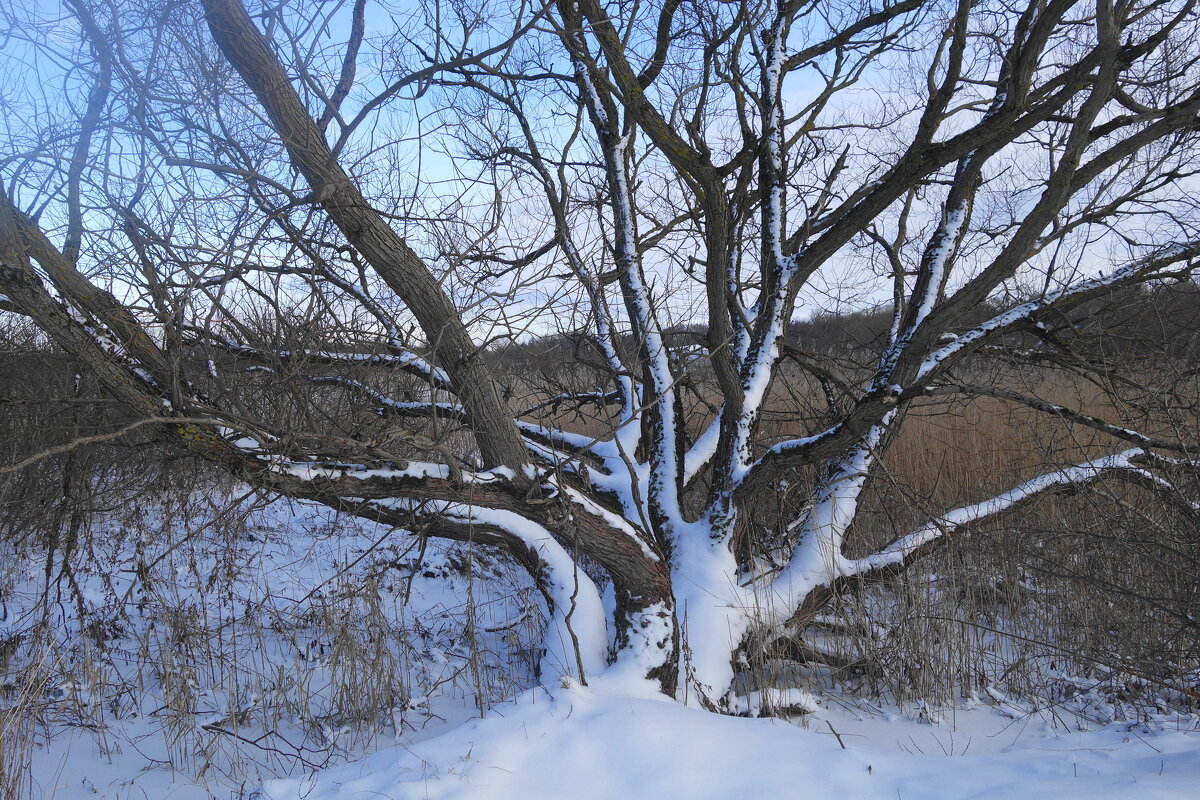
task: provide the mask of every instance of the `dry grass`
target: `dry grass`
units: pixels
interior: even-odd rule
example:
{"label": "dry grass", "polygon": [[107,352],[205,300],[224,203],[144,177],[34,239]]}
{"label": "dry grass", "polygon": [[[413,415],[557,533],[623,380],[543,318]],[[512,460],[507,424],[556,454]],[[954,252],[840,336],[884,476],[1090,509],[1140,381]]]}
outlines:
{"label": "dry grass", "polygon": [[[90,562],[76,561],[73,582],[53,577],[45,593],[38,538],[0,540],[0,585],[9,615],[0,646],[0,799],[19,800],[41,796],[29,769],[36,747],[72,730],[88,733],[98,752],[143,752],[148,762],[208,785],[220,797],[228,787],[336,763],[434,719],[429,696],[474,697],[482,708],[525,688],[531,679],[528,658],[540,615],[517,612],[536,603],[531,588],[503,572],[488,553],[445,556],[433,548],[423,565],[400,541],[386,541],[361,561],[365,548],[379,536],[340,519],[262,517],[251,503],[237,503],[229,488],[200,481],[186,493],[179,487],[136,494],[122,511],[98,515],[82,533]],[[420,615],[404,604],[414,572],[421,590],[469,597],[467,602],[422,601]],[[486,587],[470,588],[479,573],[489,576]],[[57,552],[51,574],[61,571]]]}

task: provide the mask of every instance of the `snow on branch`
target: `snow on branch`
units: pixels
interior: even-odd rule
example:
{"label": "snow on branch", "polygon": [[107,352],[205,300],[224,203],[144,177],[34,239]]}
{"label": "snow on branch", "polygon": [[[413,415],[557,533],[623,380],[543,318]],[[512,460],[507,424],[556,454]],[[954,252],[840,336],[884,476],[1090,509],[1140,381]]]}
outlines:
{"label": "snow on branch", "polygon": [[721,417],[719,413],[708,426],[703,433],[699,435],[685,454],[683,479],[685,484],[690,483],[709,463],[716,453],[720,438]]}
{"label": "snow on branch", "polygon": [[464,407],[456,403],[444,403],[420,401],[398,401],[371,387],[357,380],[338,376],[311,376],[306,379],[313,384],[337,385],[364,396],[379,406],[378,412],[383,416],[394,417],[439,417],[456,420],[464,423],[468,422],[467,413]]}
{"label": "snow on branch", "polygon": [[592,391],[588,392],[568,392],[555,395],[520,412],[519,416],[528,416],[547,409],[552,413],[558,414],[563,406],[568,406],[576,410],[581,409],[584,405],[591,404],[602,408],[610,404],[621,403],[623,399],[621,391]]}
{"label": "snow on branch", "polygon": [[394,368],[431,382],[437,388],[447,391],[454,391],[447,373],[416,354],[408,351],[385,353],[342,352],[327,350],[267,350],[239,343],[209,332],[202,332],[202,339],[227,352],[246,358],[267,361],[301,361],[313,364],[371,366]]}
{"label": "snow on branch", "polygon": [[[636,213],[626,164],[632,135],[618,133],[619,122],[593,78],[597,67],[588,54],[586,43],[579,34],[572,37],[571,58],[578,86],[601,144],[613,216],[614,238],[613,257],[621,284],[622,294],[635,335],[640,341],[647,383],[642,399],[652,410],[653,434],[648,444],[651,467],[647,489],[648,509],[671,529],[679,530],[686,527],[679,494],[682,445],[676,409],[676,380],[672,370],[671,359],[657,316],[658,312],[643,274],[636,232]],[[612,28],[601,23],[592,31],[601,38],[612,66],[628,70],[628,65],[620,60],[614,61],[605,39]],[[597,5],[591,3],[585,12],[597,19],[605,17]]]}
{"label": "snow on branch", "polygon": [[1137,279],[1153,277],[1168,267],[1181,261],[1200,257],[1200,241],[1192,241],[1162,248],[1109,273],[1075,283],[1048,293],[1040,298],[1023,303],[990,319],[930,353],[919,367],[917,380],[921,380],[935,371],[946,361],[966,352],[995,335],[1034,320],[1038,313],[1068,301],[1079,301],[1099,291]]}
{"label": "snow on branch", "polygon": [[338,484],[337,493],[342,496],[369,499],[401,496],[421,498],[457,494],[461,486],[506,486],[513,481],[514,473],[505,466],[483,471],[464,470],[451,463],[420,461],[398,461],[375,467],[359,464],[330,461],[291,461],[277,456],[265,459],[271,472],[307,483]]}
{"label": "snow on branch", "polygon": [[[564,674],[586,679],[586,674],[598,674],[606,667],[607,633],[606,616],[599,592],[593,581],[579,567],[576,561],[545,527],[512,511],[490,508],[459,502],[395,499],[378,501],[377,505],[437,518],[464,526],[486,528],[510,541],[510,549],[522,548],[536,560],[535,577],[549,607],[550,617],[544,634],[543,678],[553,680]],[[558,674],[547,674],[545,668],[552,665]]]}
{"label": "snow on branch", "polygon": [[604,440],[539,425],[535,423],[518,420],[517,426],[522,435],[536,440],[539,444],[552,446],[556,449],[569,454],[577,454],[589,451]]}
{"label": "snow on branch", "polygon": [[1146,452],[1140,448],[1134,448],[1036,477],[1002,494],[976,504],[961,507],[944,513],[922,527],[900,538],[881,551],[843,566],[841,572],[847,576],[860,575],[902,565],[927,545],[952,534],[967,525],[1004,512],[1046,493],[1091,483],[1110,473],[1121,471],[1127,471],[1152,484],[1173,490],[1172,484],[1148,472],[1139,462]]}
{"label": "snow on branch", "polygon": [[830,439],[841,432],[843,426],[839,423],[825,430],[810,436],[785,440],[770,447],[750,468],[747,472],[752,472],[761,464],[771,459],[783,457],[798,456]]}
{"label": "snow on branch", "polygon": [[[581,460],[587,460],[593,467],[602,465],[603,457],[591,452],[592,448],[605,441],[517,419],[516,424],[529,453],[546,462],[571,468]],[[364,396],[378,405],[377,412],[382,416],[390,418],[436,418],[454,421],[467,426],[471,424],[467,411],[461,404],[424,401],[397,401],[357,380],[335,376],[315,376],[308,378],[311,383],[337,385]]]}

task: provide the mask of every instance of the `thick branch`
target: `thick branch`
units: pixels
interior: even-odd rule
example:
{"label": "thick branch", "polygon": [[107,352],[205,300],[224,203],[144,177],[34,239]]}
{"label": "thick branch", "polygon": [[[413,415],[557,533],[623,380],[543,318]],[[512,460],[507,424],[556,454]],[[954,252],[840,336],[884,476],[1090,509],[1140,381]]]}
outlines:
{"label": "thick branch", "polygon": [[457,310],[425,263],[368,203],[351,178],[341,168],[318,127],[291,86],[276,56],[253,24],[239,0],[204,0],[207,22],[216,43],[264,107],[291,160],[308,181],[317,200],[346,237],[414,313],[441,366],[447,371],[460,398],[478,424],[475,433],[485,464],[517,467],[526,459],[513,419],[505,408],[496,385]]}

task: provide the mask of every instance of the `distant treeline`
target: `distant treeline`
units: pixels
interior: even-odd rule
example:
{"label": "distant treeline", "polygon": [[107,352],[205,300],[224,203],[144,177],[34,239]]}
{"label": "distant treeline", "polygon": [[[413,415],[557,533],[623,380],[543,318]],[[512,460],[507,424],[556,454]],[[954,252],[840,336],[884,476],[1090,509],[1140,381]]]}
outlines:
{"label": "distant treeline", "polygon": [[[1163,355],[1191,362],[1200,361],[1200,286],[1192,281],[1153,286],[1139,285],[1110,292],[1083,303],[1062,319],[1047,324],[1056,340],[1089,355],[1109,357]],[[846,313],[823,313],[805,321],[793,323],[789,331],[789,340],[803,349],[817,351],[856,349],[876,350],[885,337],[892,318],[891,307]],[[999,312],[998,306],[983,306],[972,316],[981,323]]]}
{"label": "distant treeline", "polygon": [[[1047,323],[1048,334],[1054,341],[1088,357],[1118,358],[1163,355],[1193,363],[1200,361],[1200,287],[1193,280],[1171,284],[1141,285],[1115,290],[1082,303],[1064,317]],[[789,343],[803,350],[816,353],[872,352],[881,349],[893,317],[891,306],[856,311],[824,312],[791,324],[786,337]],[[576,362],[600,364],[601,358],[584,335],[559,334],[493,347],[490,355],[495,364],[509,367],[538,366]],[[708,347],[705,329],[699,325],[677,327],[667,332],[668,345],[681,353]],[[969,324],[980,324],[1000,312],[1000,305],[982,305],[969,319]]]}
{"label": "distant treeline", "polygon": [[[1140,285],[1107,293],[1080,304],[1060,319],[1047,321],[1046,336],[1056,344],[1093,358],[1112,358],[1162,356],[1191,363],[1200,362],[1200,285],[1188,281],[1150,286]],[[0,326],[0,404],[35,402],[48,396],[63,398],[73,393],[71,382],[80,365],[38,336],[30,336],[25,328]],[[786,341],[799,349],[815,353],[857,353],[864,355],[881,349],[893,316],[890,306],[847,312],[824,312],[790,324]],[[502,370],[542,369],[570,364],[601,367],[605,363],[586,334],[547,335],[518,342],[509,340],[488,349],[488,360]],[[260,340],[243,343],[269,352],[280,347],[294,352],[307,348],[338,352],[382,350],[360,334],[352,342],[332,331],[318,331],[301,322],[285,331],[263,331]],[[225,377],[236,373],[240,362],[263,364],[262,359],[243,359],[227,352],[197,348],[182,373],[200,378],[208,369],[209,360],[215,360]],[[693,325],[673,328],[667,332],[667,343],[682,356],[703,354],[709,345],[704,327]],[[999,312],[1000,306],[983,305],[972,315],[971,324],[982,322]],[[1026,347],[1035,342],[1026,334],[1021,334]],[[95,387],[83,393],[95,397]],[[633,348],[631,338],[622,345]]]}

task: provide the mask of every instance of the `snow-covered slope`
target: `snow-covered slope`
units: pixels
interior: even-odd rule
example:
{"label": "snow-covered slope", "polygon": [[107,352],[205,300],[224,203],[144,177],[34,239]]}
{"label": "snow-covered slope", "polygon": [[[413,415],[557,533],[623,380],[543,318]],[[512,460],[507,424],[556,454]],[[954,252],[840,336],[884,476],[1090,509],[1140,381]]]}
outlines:
{"label": "snow-covered slope", "polygon": [[[73,567],[74,588],[62,580],[47,583],[44,555],[0,541],[0,652],[5,670],[0,703],[0,796],[16,785],[24,798],[143,800],[467,798],[529,800],[847,798],[1200,798],[1200,736],[1195,715],[1148,718],[1133,726],[1086,687],[1039,711],[1000,692],[957,709],[883,707],[836,694],[791,689],[770,704],[809,710],[794,722],[717,716],[667,701],[641,680],[592,679],[590,684],[533,689],[531,642],[539,641],[537,597],[487,555],[433,546],[301,503],[237,504],[236,496],[213,493],[211,510],[189,516],[178,509],[138,506],[98,519]],[[478,707],[515,694],[516,699],[495,706],[480,720]],[[209,521],[235,510],[237,519],[220,526]]]}

